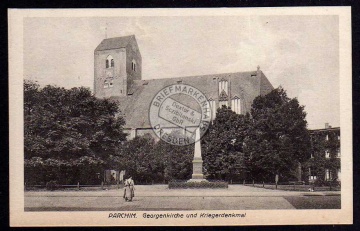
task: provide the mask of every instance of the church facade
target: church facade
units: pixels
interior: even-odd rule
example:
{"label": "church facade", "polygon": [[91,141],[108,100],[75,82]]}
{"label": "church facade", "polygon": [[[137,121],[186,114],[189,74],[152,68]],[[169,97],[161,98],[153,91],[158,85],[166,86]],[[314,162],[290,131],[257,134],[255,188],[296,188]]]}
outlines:
{"label": "church facade", "polygon": [[253,71],[230,73],[170,78],[148,80],[143,78],[142,73],[142,58],[134,35],[129,36],[105,39],[98,45],[94,52],[94,93],[97,98],[109,98],[117,101],[122,114],[126,121],[125,130],[130,134],[129,138],[146,134],[156,137],[152,130],[149,120],[148,114],[150,105],[153,98],[160,90],[167,86],[174,84],[185,84],[190,85],[200,90],[207,98],[210,104],[212,116],[213,120],[216,115],[216,109],[223,105],[230,106],[233,111],[239,114],[244,114],[250,111],[251,105],[255,97],[269,93],[274,88],[259,67]]}

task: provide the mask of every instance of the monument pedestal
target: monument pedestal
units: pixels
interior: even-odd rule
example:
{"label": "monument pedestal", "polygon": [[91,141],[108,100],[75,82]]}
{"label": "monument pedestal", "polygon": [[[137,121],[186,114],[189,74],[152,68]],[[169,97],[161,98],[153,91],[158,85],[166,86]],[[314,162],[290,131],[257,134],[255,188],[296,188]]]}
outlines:
{"label": "monument pedestal", "polygon": [[193,171],[192,178],[187,182],[194,182],[194,181],[198,182],[203,181],[207,181],[204,177],[202,172],[202,168],[203,160],[200,158],[194,158],[193,163]]}

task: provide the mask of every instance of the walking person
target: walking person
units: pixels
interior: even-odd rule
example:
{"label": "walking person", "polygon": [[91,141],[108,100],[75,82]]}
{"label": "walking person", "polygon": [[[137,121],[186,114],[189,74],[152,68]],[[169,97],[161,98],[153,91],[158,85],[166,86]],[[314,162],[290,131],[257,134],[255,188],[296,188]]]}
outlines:
{"label": "walking person", "polygon": [[134,196],[134,192],[135,188],[134,186],[134,182],[131,176],[129,178],[125,180],[124,187],[125,185],[124,190],[124,196],[123,196],[126,202],[127,201],[132,201],[132,200]]}

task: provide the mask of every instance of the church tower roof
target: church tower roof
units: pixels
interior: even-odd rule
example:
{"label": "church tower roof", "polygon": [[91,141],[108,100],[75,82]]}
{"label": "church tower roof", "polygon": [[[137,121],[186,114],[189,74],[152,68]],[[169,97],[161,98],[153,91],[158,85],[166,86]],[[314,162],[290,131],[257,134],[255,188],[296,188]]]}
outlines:
{"label": "church tower roof", "polygon": [[127,36],[117,37],[105,39],[99,44],[95,50],[95,51],[99,51],[115,49],[124,48],[129,44],[129,43],[133,38],[135,41],[135,35],[131,35]]}

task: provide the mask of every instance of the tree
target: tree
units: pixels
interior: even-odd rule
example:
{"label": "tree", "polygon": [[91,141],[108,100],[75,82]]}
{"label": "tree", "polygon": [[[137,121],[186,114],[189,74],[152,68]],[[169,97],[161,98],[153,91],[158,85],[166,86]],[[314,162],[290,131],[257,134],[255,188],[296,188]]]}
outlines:
{"label": "tree", "polygon": [[125,140],[126,135],[123,131],[124,119],[118,116],[118,107],[115,103],[105,99],[98,99],[94,97],[88,89],[81,87],[68,90],[59,87],[49,86],[39,89],[36,84],[25,82],[25,92],[24,96],[25,108],[24,112],[25,128],[25,157],[30,158],[34,156],[47,157],[75,158],[86,155],[93,155],[105,157],[114,152],[117,143]]}
{"label": "tree", "polygon": [[179,180],[187,180],[191,178],[192,170],[192,162],[194,155],[194,144],[179,146],[170,144],[162,140],[160,140],[155,146],[153,152],[153,157],[158,160],[159,166],[163,167],[162,168],[162,173],[164,180],[168,181]]}
{"label": "tree", "polygon": [[288,98],[285,90],[280,87],[263,96],[259,96],[254,99],[251,110],[252,121],[248,136],[245,141],[245,145],[244,149],[246,162],[253,179],[270,181],[274,181],[275,175],[279,175],[279,180],[295,179],[294,169],[298,167],[299,163],[303,163],[310,155],[310,137],[307,128],[306,114],[304,111],[304,106],[300,106],[298,100],[295,98],[292,99]]}
{"label": "tree", "polygon": [[126,174],[129,176],[130,175],[138,182],[148,182],[152,181],[153,177],[152,175],[155,168],[156,163],[153,161],[152,154],[154,143],[155,142],[153,138],[137,136],[133,139],[126,142],[120,147],[117,155],[118,159],[117,169],[122,169],[126,170]]}
{"label": "tree", "polygon": [[[119,144],[126,139],[126,135],[123,131],[124,120],[119,114],[117,103],[106,99],[97,99],[91,94],[90,90],[83,87],[68,90],[63,88],[48,85],[42,88],[36,83],[29,81],[24,81],[24,147],[25,159],[29,160],[36,157],[40,158],[45,161],[49,159],[53,160],[64,161],[71,165],[80,167],[79,160],[88,161],[92,163],[96,160],[96,166],[105,164],[110,155],[114,154]],[[90,164],[89,168],[93,168]]]}
{"label": "tree", "polygon": [[83,184],[100,184],[101,180],[96,177],[96,173],[101,172],[103,169],[105,163],[100,158],[87,156],[82,157],[75,160],[66,161],[68,160],[56,159],[50,158],[44,159],[40,157],[33,157],[30,159],[25,159],[25,167],[24,165],[25,172],[24,179],[26,183],[31,185],[38,184],[43,185],[50,181],[54,181],[58,182],[62,184],[77,184],[79,181]]}
{"label": "tree", "polygon": [[244,178],[245,168],[243,149],[243,142],[247,134],[248,127],[249,115],[239,115],[232,111],[231,108],[223,106],[222,108],[217,110],[216,118],[209,127],[208,131],[202,139],[202,149],[205,173],[209,179],[228,180],[237,177]]}
{"label": "tree", "polygon": [[191,178],[191,174],[194,145],[178,146],[173,145],[161,140],[157,142],[150,136],[142,136],[138,136],[133,139],[123,143],[119,148],[118,153],[110,157],[114,168],[126,170],[127,175],[131,175],[138,183],[147,183],[154,182],[159,183],[164,181],[179,180],[186,180]]}

